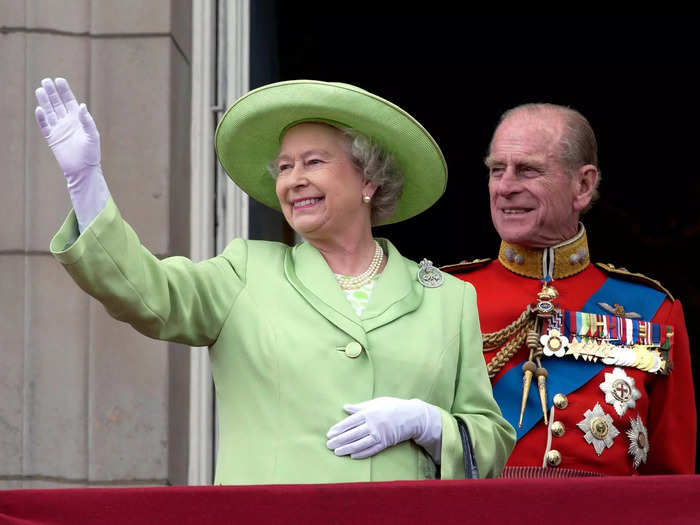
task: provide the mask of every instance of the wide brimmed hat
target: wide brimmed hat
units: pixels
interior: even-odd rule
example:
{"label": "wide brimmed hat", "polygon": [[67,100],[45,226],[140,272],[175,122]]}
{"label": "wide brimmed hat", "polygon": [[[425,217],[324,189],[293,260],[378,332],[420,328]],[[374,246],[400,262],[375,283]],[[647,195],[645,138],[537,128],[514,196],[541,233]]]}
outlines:
{"label": "wide brimmed hat", "polygon": [[393,215],[381,224],[395,223],[416,215],[430,207],[444,193],[447,180],[446,162],[437,144],[427,131],[408,113],[392,103],[353,85],[309,80],[296,80],[269,84],[251,91],[241,97],[230,106],[217,126],[215,137],[216,154],[227,175],[251,197],[272,208],[281,210],[275,191],[275,181],[267,170],[267,166],[278,154],[282,132],[292,125],[304,121],[320,121],[339,127],[352,128],[373,139],[397,160],[405,177],[403,192]]}

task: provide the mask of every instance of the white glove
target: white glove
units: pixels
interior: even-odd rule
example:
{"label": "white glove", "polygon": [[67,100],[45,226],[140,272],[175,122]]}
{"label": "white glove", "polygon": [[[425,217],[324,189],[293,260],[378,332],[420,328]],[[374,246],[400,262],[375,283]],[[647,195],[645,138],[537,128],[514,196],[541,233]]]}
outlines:
{"label": "white glove", "polygon": [[361,459],[374,455],[386,448],[407,440],[412,439],[431,455],[435,463],[439,464],[442,432],[440,410],[436,407],[417,399],[408,400],[389,397],[380,397],[357,404],[350,404],[343,407],[350,415],[330,428],[327,434],[327,446],[338,456],[350,454],[352,459]]}
{"label": "white glove", "polygon": [[81,232],[87,227],[107,203],[110,194],[103,176],[100,164],[101,158],[99,133],[92,117],[84,104],[78,105],[67,81],[62,78],[56,78],[55,82],[48,78],[41,81],[42,86],[35,91],[36,97],[40,105],[35,111],[35,118],[66,179],[69,193]]}

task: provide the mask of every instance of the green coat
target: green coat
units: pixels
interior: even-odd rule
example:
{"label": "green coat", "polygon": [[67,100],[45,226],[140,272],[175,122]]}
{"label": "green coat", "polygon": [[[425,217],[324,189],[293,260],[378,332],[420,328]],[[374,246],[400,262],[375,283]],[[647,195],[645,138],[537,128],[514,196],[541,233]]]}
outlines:
{"label": "green coat", "polygon": [[[462,418],[468,426],[481,476],[498,476],[514,444],[514,433],[493,399],[482,353],[474,287],[448,275],[439,288],[425,288],[416,280],[417,264],[402,257],[391,243],[381,240],[389,258],[362,318],[357,317],[318,250],[306,242],[292,248],[278,243],[237,239],[230,243],[221,255],[196,264],[181,256],[159,260],[141,245],[134,231],[123,221],[112,199],[81,236],[72,212],[51,243],[51,251],[82,289],[102,302],[112,317],[127,322],[147,336],[195,346],[209,346],[218,406],[220,446],[217,459],[216,484],[258,484],[409,480],[435,477],[435,466],[423,449],[409,440],[362,461],[336,456],[326,446],[326,431],[346,416],[342,405],[384,396],[421,399],[440,408],[442,416],[441,478],[464,477],[461,442],[454,415]],[[357,358],[348,357],[343,350],[352,341],[360,342],[363,350]]]}

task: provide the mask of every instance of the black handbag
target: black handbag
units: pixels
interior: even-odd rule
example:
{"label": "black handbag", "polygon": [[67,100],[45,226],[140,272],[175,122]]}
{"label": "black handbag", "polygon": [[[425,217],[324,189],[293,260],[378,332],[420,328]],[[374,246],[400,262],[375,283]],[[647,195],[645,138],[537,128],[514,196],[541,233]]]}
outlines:
{"label": "black handbag", "polygon": [[463,456],[465,471],[465,479],[478,479],[479,475],[477,463],[474,454],[473,446],[471,440],[467,426],[458,416],[456,419],[460,433],[463,449]]}

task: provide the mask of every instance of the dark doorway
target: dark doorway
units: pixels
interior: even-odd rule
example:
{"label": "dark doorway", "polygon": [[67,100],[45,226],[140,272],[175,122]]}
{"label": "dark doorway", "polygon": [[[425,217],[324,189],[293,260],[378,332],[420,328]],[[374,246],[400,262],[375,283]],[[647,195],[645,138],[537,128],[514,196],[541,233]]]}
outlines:
{"label": "dark doorway", "polygon": [[[376,228],[375,235],[390,238],[406,257],[419,260],[426,256],[438,265],[497,254],[499,241],[490,221],[483,159],[497,118],[505,109],[526,102],[552,102],[577,108],[588,118],[597,134],[602,172],[601,200],[583,219],[589,234],[591,254],[595,262],[609,262],[655,278],[683,302],[692,347],[700,345],[700,274],[694,248],[700,243],[700,186],[696,156],[700,146],[697,65],[697,17],[479,17],[452,15],[389,16],[378,14],[311,14],[300,11],[296,3],[270,1],[253,10],[266,20],[253,31],[253,61],[271,62],[268,55],[255,57],[256,50],[276,56],[263,82],[301,78],[350,82],[392,101],[416,116],[441,146],[449,167],[448,189],[439,202],[424,214],[398,225]],[[700,375],[700,359],[694,359],[696,386]]]}

